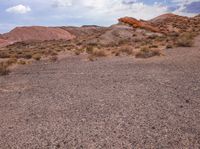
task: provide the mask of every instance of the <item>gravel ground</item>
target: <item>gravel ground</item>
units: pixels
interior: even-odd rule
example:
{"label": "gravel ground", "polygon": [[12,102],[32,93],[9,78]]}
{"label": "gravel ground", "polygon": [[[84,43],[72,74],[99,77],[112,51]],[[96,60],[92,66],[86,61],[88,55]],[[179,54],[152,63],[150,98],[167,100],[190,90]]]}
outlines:
{"label": "gravel ground", "polygon": [[194,48],[184,48],[170,49],[165,52],[166,56],[153,58],[145,60],[124,57],[120,58],[110,58],[100,59],[94,62],[85,61],[79,57],[70,57],[54,63],[39,62],[16,69],[10,75],[6,76],[0,77],[0,149],[55,149],[59,148],[68,149],[110,149],[135,149],[139,148],[154,149],[190,149],[200,149],[200,45],[199,47],[200,39],[198,37]]}

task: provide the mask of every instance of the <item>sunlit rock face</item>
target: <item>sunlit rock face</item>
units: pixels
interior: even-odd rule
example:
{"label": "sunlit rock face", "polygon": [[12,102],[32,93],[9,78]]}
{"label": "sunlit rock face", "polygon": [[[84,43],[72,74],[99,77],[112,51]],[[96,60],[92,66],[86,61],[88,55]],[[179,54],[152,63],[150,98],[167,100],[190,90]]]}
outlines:
{"label": "sunlit rock face", "polygon": [[156,27],[145,21],[140,21],[134,18],[128,17],[123,17],[125,18],[121,18],[120,17],[119,22],[131,25],[132,26],[135,28],[141,28],[152,31],[153,32],[160,32],[159,28]]}

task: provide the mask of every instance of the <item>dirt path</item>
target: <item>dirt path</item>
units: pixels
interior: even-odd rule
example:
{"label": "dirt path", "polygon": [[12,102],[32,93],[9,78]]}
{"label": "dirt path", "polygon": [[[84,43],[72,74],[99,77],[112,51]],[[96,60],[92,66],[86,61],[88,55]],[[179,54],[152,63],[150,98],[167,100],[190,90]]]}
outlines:
{"label": "dirt path", "polygon": [[144,60],[129,58],[123,58],[103,59],[93,62],[86,62],[77,57],[67,58],[52,64],[43,62],[39,62],[16,70],[8,76],[0,77],[0,149],[12,149],[48,149],[61,148],[66,149],[81,148],[88,149],[105,148],[120,149],[125,148],[129,149],[142,148],[161,148],[165,149],[174,148],[187,148],[198,149],[200,146],[200,44],[200,37],[197,38],[195,47],[191,48],[186,48],[170,49],[166,51],[166,56]]}

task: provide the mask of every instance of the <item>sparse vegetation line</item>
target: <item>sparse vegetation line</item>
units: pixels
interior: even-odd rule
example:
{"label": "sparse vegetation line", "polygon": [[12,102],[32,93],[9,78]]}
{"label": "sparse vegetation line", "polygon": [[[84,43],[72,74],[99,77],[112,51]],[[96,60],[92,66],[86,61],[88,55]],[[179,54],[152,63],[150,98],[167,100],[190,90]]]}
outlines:
{"label": "sparse vegetation line", "polygon": [[[59,58],[60,55],[69,54],[73,54],[78,56],[87,55],[87,60],[94,61],[102,57],[129,56],[139,58],[147,58],[164,55],[163,49],[170,49],[176,47],[189,47],[193,46],[193,41],[196,36],[199,35],[200,29],[200,20],[199,16],[191,18],[184,17],[171,14],[165,14],[148,21],[138,20],[128,17],[119,19],[119,23],[108,27],[91,26],[77,27],[59,27],[55,29],[43,27],[35,27],[17,28],[10,32],[0,37],[2,43],[5,36],[9,39],[11,39],[15,37],[17,42],[13,44],[1,47],[0,50],[0,61],[6,62],[8,66],[15,64],[20,64],[22,65],[27,64],[33,61],[39,61],[43,59],[49,59],[50,62],[56,62]],[[46,38],[46,35],[42,35],[42,37],[35,40],[35,31],[40,31],[45,34],[48,30],[52,33],[51,37]],[[26,34],[28,33],[23,33],[24,29],[30,32],[28,39],[24,39]],[[61,38],[53,38],[62,36],[67,33],[67,37]],[[22,34],[24,38],[21,38]],[[18,39],[22,39],[24,40],[17,40]]]}

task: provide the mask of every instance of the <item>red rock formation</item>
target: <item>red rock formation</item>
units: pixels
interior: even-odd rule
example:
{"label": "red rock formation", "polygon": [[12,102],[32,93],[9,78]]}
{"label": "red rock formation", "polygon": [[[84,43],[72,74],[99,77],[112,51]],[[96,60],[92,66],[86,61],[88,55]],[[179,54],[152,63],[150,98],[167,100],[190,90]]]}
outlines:
{"label": "red rock formation", "polygon": [[123,17],[125,18],[120,18],[119,21],[120,22],[131,25],[132,26],[135,28],[141,28],[154,32],[159,32],[160,34],[160,32],[159,28],[156,27],[151,25],[150,23],[144,21],[140,21],[136,19],[129,17]]}
{"label": "red rock formation", "polygon": [[192,29],[200,30],[200,22],[199,15],[195,17],[190,18],[188,17],[180,16],[170,13],[166,14],[164,14],[157,17],[148,21],[140,21],[136,19],[129,17],[120,18],[119,21],[120,22],[128,24],[136,28],[141,28],[155,32],[166,34],[174,33],[181,33],[186,31],[190,31]]}
{"label": "red rock formation", "polygon": [[32,26],[34,27],[18,27],[14,29],[8,33],[2,35],[4,39],[14,42],[27,41],[37,41],[54,40],[61,40],[59,39],[68,40],[75,38],[75,36],[71,34],[67,31],[60,28],[46,27],[36,26]]}

